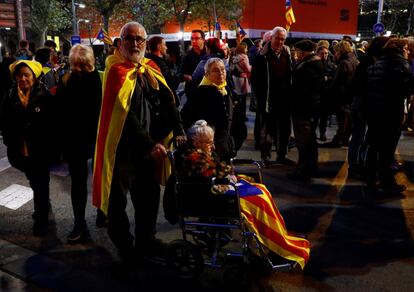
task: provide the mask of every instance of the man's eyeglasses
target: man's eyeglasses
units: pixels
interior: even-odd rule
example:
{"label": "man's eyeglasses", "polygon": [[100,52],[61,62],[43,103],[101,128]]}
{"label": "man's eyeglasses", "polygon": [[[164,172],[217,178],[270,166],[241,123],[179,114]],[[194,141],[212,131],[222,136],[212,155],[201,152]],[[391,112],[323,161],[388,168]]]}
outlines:
{"label": "man's eyeglasses", "polygon": [[199,37],[191,37],[191,40],[196,40],[197,41],[203,38]]}
{"label": "man's eyeglasses", "polygon": [[134,41],[139,45],[143,45],[141,44],[145,43],[146,40],[147,39],[140,36],[137,36],[135,37],[131,35],[127,35],[122,39],[124,40],[131,43]]}

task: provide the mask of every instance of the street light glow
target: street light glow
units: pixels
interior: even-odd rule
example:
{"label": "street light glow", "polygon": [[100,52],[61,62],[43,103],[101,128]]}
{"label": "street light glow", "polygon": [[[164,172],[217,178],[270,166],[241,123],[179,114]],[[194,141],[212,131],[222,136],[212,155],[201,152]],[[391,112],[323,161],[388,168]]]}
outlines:
{"label": "street light glow", "polygon": [[390,35],[391,37],[392,32],[393,31],[386,31],[385,36],[389,37]]}
{"label": "street light glow", "polygon": [[86,5],[82,3],[76,3],[76,4],[78,7],[83,9],[86,8]]}
{"label": "street light glow", "polygon": [[91,21],[87,19],[78,19],[77,22],[79,24],[81,22],[89,23]]}

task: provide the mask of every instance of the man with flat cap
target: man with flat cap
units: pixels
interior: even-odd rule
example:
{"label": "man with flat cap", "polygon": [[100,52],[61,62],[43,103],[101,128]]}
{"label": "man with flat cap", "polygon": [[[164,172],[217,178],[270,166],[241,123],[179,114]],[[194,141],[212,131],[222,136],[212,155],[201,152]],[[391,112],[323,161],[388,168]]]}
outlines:
{"label": "man with flat cap", "polygon": [[290,179],[302,180],[306,180],[310,179],[317,169],[318,156],[316,130],[320,113],[320,98],[324,82],[324,69],[322,61],[314,52],[316,44],[310,40],[303,40],[298,42],[294,45],[298,61],[293,71],[292,84],[293,102],[292,115],[294,132],[299,155],[297,170],[288,175]]}

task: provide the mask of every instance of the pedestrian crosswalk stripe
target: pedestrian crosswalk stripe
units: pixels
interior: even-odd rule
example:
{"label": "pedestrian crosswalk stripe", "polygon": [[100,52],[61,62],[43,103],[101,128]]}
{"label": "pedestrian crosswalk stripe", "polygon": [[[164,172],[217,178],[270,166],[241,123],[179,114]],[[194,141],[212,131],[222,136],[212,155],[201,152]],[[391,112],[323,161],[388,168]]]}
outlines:
{"label": "pedestrian crosswalk stripe", "polygon": [[0,192],[0,205],[13,210],[16,210],[28,202],[33,198],[33,192],[31,188],[24,186],[23,186],[17,184],[13,184],[8,187]]}
{"label": "pedestrian crosswalk stripe", "polygon": [[10,168],[11,165],[10,164],[7,158],[8,157],[3,157],[5,158],[1,158],[0,161],[0,172],[5,170],[9,168]]}

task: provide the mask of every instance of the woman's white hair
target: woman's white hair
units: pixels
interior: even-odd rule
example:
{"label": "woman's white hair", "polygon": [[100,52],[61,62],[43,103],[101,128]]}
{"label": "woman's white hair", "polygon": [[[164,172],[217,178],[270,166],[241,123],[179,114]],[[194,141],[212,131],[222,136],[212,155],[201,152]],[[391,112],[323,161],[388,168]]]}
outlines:
{"label": "woman's white hair", "polygon": [[209,72],[212,65],[216,63],[220,63],[224,65],[222,66],[225,66],[223,60],[222,60],[219,58],[211,58],[207,60],[204,66],[204,68],[205,74]]}
{"label": "woman's white hair", "polygon": [[197,120],[187,131],[187,138],[193,143],[202,137],[204,137],[208,135],[210,136],[214,136],[214,132],[213,128],[209,126],[205,120]]}

